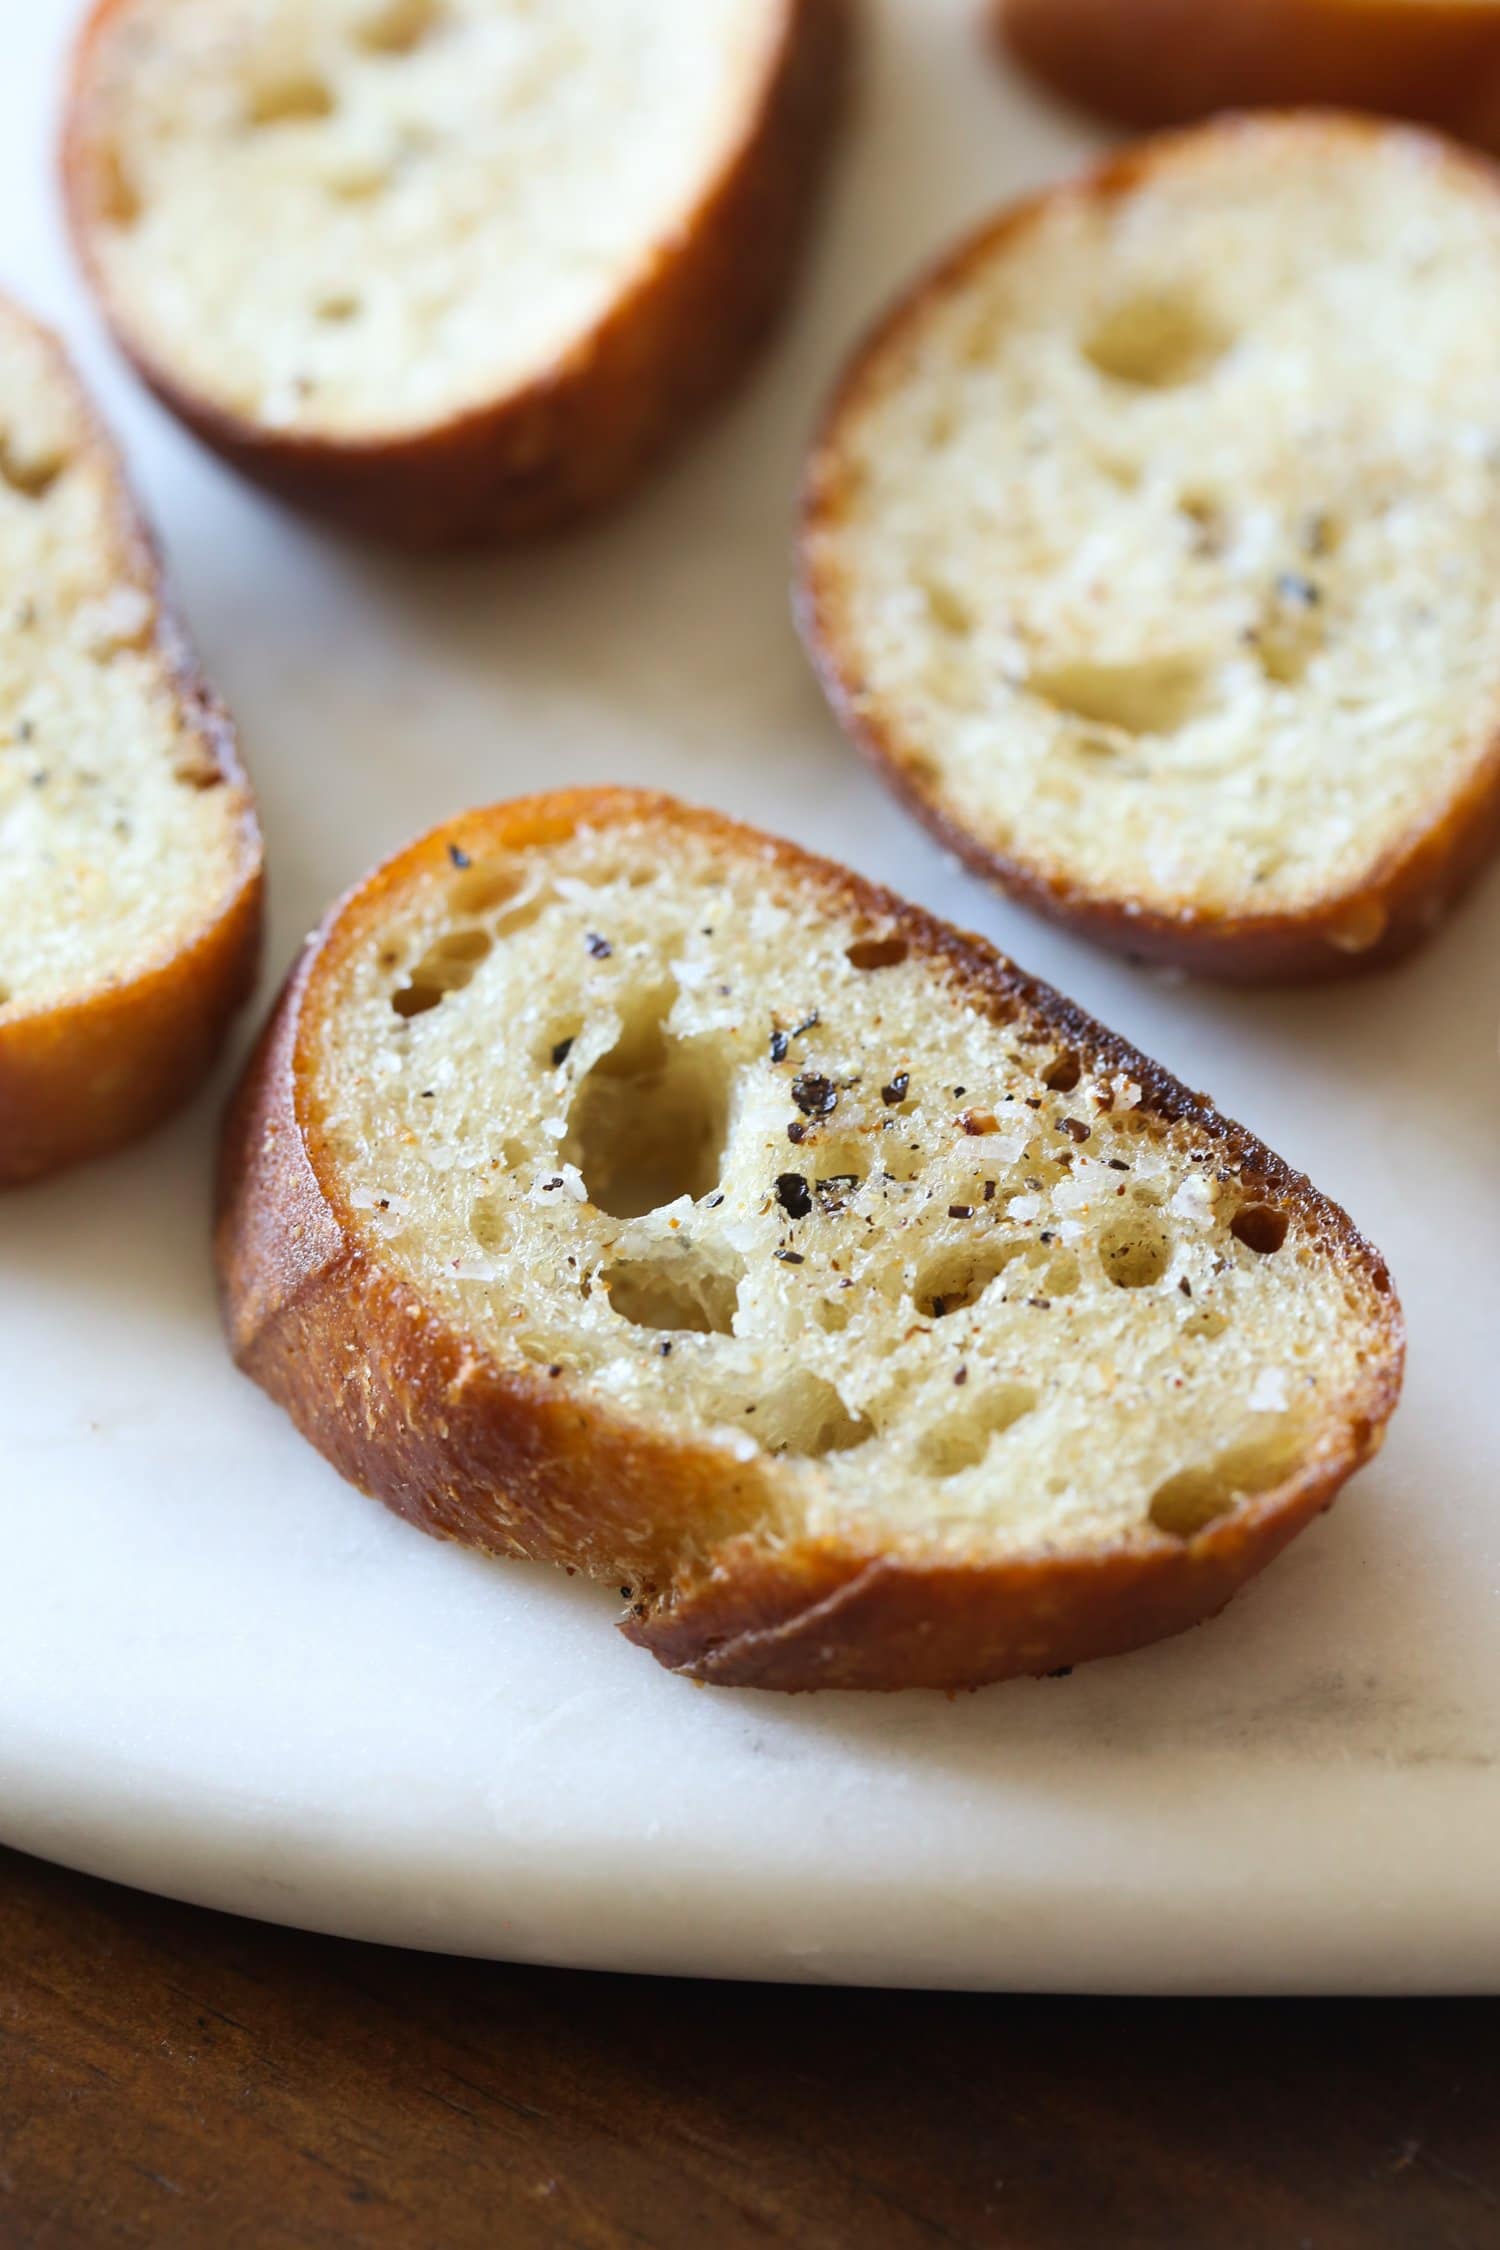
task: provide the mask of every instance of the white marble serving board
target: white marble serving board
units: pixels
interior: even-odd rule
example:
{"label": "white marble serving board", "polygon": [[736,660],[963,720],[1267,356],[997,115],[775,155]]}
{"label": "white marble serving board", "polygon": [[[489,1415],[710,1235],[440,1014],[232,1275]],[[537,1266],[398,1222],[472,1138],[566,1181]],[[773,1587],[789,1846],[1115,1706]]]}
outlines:
{"label": "white marble serving board", "polygon": [[1500,1990],[1500,1056],[1500,879],[1493,878],[1420,960],[1387,978],[1287,998],[1167,985],[1046,930],[960,874],[895,808],[837,738],[787,622],[789,510],[808,421],[857,326],[955,227],[1075,161],[1088,136],[1008,83],[980,50],[971,0],[882,0],[866,7],[873,49],[829,224],[796,320],[750,387],[666,475],[599,531],[512,557],[411,565],[344,545],[279,512],[206,459],[123,377],[82,303],[59,239],[50,148],[57,67],[74,10],[53,0],[0,0],[0,278],[63,326],[120,429],[207,665],[236,712],[265,813],[274,894],[267,989],[326,900],[375,858],[451,811],[544,783],[633,780],[675,789],[831,850],[1000,942],[1238,1114],[1348,1206],[1391,1258],[1411,1319],[1410,1387],[1385,1456],[1221,1622],[1136,1657],[964,1698],[768,1698],[678,1682],[614,1635],[614,1596],[539,1569],[490,1565],[425,1540],[340,1483],[223,1354],[208,1273],[208,1183],[221,1084],[153,1144],[0,1206],[0,1840],[130,1882],[246,1913],[373,1938],[537,1961],[762,1977],[1114,1990]]}

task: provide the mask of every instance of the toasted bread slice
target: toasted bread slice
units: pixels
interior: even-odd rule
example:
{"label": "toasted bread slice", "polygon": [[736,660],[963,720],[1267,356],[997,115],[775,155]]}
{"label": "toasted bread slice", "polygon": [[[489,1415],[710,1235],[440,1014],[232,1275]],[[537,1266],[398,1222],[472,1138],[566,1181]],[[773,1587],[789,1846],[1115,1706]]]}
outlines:
{"label": "toasted bread slice", "polygon": [[225,1138],[217,1253],[234,1355],[343,1473],[428,1530],[490,1552],[561,1562],[623,1589],[626,1633],[670,1666],[719,1683],[785,1688],[967,1686],[1130,1648],[1212,1614],[1319,1510],[1377,1446],[1400,1387],[1402,1321],[1385,1267],[1343,1214],[1236,1125],[993,951],[837,867],[664,797],[587,789],[478,811],[437,829],[335,907],[294,971],[237,1098]]}
{"label": "toasted bread slice", "polygon": [[116,337],[163,400],[233,464],[290,499],[365,531],[419,544],[541,532],[611,501],[748,362],[787,292],[805,236],[841,93],[850,18],[839,0],[321,0],[100,0],[77,47],[65,133],[64,172],[74,238]]}
{"label": "toasted bread slice", "polygon": [[804,635],[839,717],[902,794],[968,862],[1044,911],[1132,954],[1227,978],[1308,978],[1384,963],[1426,934],[1495,845],[1500,829],[1500,334],[1486,310],[1500,288],[1500,192],[1488,165],[1409,129],[1307,115],[1232,121],[1152,143],[993,222],[917,286],[857,355],[817,443],[806,489],[801,606]]}
{"label": "toasted bread slice", "polygon": [[1064,97],[1135,128],[1185,124],[1226,108],[1322,105],[1379,112],[1436,125],[1493,151],[1500,148],[1500,0],[991,0],[995,31],[1008,50]]}
{"label": "toasted bread slice", "polygon": [[262,875],[259,829],[227,717],[201,680],[163,597],[157,565],[114,453],[56,342],[13,306],[0,299],[0,902],[0,1185],[11,1185],[107,1150],[146,1130],[185,1098],[211,1063],[235,1007],[246,997],[257,961]]}

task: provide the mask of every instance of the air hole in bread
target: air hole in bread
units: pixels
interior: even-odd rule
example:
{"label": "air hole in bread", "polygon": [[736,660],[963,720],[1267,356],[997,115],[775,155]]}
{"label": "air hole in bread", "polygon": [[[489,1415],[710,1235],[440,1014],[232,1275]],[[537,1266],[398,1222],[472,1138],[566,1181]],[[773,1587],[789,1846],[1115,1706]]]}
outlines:
{"label": "air hole in bread", "polygon": [[931,621],[943,632],[955,638],[966,638],[973,634],[977,620],[972,606],[948,581],[938,578],[929,578],[922,581],[921,589]]}
{"label": "air hole in bread", "polygon": [[1192,382],[1206,375],[1227,350],[1232,339],[1199,299],[1189,294],[1164,292],[1139,295],[1117,305],[1083,344],[1083,355],[1098,371],[1113,381],[1139,388],[1166,389]]}
{"label": "air hole in bread", "polygon": [[479,1197],[471,1207],[469,1215],[470,1230],[477,1247],[488,1254],[507,1248],[509,1237],[507,1197],[498,1194]]}
{"label": "air hole in bread", "polygon": [[836,1387],[825,1379],[800,1369],[757,1402],[757,1417],[744,1425],[767,1451],[816,1458],[854,1449],[875,1435],[871,1423],[848,1408]]}
{"label": "air hole in bread", "polygon": [[0,483],[27,500],[39,500],[45,497],[66,466],[66,457],[55,452],[28,458],[4,434],[0,432]]}
{"label": "air hole in bread", "polygon": [[1015,1239],[973,1246],[963,1244],[946,1246],[928,1259],[918,1269],[912,1292],[918,1311],[928,1318],[941,1319],[974,1305],[1010,1262],[1026,1250],[1026,1243]]}
{"label": "air hole in bread", "polygon": [[873,971],[901,965],[907,959],[910,949],[908,940],[898,936],[858,940],[846,950],[846,957],[853,968],[863,971]]}
{"label": "air hole in bread", "polygon": [[471,980],[477,967],[492,949],[492,940],[488,932],[477,928],[447,930],[431,945],[412,970],[407,983],[393,992],[391,1004],[396,1014],[406,1020],[436,1008],[450,992],[464,988]]}
{"label": "air hole in bread", "polygon": [[92,172],[92,189],[94,205],[100,219],[106,224],[123,231],[135,225],[143,212],[141,199],[117,146],[111,142],[101,145],[93,157]]}
{"label": "air hole in bread", "polygon": [[1268,1204],[1253,1203],[1242,1206],[1230,1221],[1231,1234],[1246,1247],[1259,1255],[1272,1255],[1281,1249],[1287,1237],[1289,1221],[1286,1213]]}
{"label": "air hole in bread", "polygon": [[217,767],[206,753],[201,752],[190,756],[173,768],[173,779],[182,786],[197,792],[205,792],[224,786],[226,777],[221,768]]}
{"label": "air hole in bread", "polygon": [[1051,1091],[1065,1093],[1075,1090],[1080,1082],[1082,1074],[1082,1065],[1079,1057],[1071,1051],[1064,1051],[1042,1072],[1042,1084]]}
{"label": "air hole in bread", "polygon": [[658,1255],[624,1259],[606,1269],[602,1278],[614,1313],[634,1325],[658,1331],[731,1334],[744,1262],[717,1250],[711,1255],[697,1245],[666,1246]]}
{"label": "air hole in bread", "polygon": [[336,106],[332,90],[323,78],[312,70],[294,69],[262,78],[249,95],[246,112],[248,123],[258,127],[312,121],[330,116]]}
{"label": "air hole in bread", "polygon": [[1027,1384],[1001,1384],[949,1415],[923,1436],[918,1453],[923,1467],[938,1478],[948,1478],[982,1463],[993,1441],[1037,1408],[1039,1394]]}
{"label": "air hole in bread", "polygon": [[402,55],[411,53],[438,28],[443,13],[438,0],[384,0],[384,4],[369,9],[356,26],[355,39],[360,46],[373,54]]}
{"label": "air hole in bread", "polygon": [[1121,664],[1096,663],[1083,660],[1032,671],[1024,682],[1025,690],[1063,715],[1132,735],[1172,735],[1210,707],[1214,684],[1202,665],[1193,659],[1172,656]]}
{"label": "air hole in bread", "polygon": [[1178,510],[1188,527],[1188,542],[1191,553],[1199,559],[1210,560],[1221,557],[1229,543],[1229,519],[1223,503],[1207,492],[1191,491],[1183,494],[1177,502]]}
{"label": "air hole in bread", "polygon": [[1151,1496],[1148,1518],[1154,1528],[1180,1538],[1189,1538],[1229,1512],[1242,1500],[1272,1489],[1289,1473],[1296,1459],[1296,1431],[1289,1417],[1279,1417],[1264,1437],[1223,1452],[1206,1463],[1188,1467],[1164,1481]]}
{"label": "air hole in bread", "polygon": [[1136,1210],[1114,1221],[1104,1230],[1099,1241],[1099,1253],[1106,1276],[1119,1288],[1134,1289],[1153,1286],[1163,1278],[1172,1259],[1173,1243],[1168,1229]]}
{"label": "air hole in bread", "polygon": [[711,1041],[673,1039],[664,1026],[674,996],[662,991],[641,1001],[612,1049],[589,1070],[574,1095],[563,1157],[578,1167],[595,1207],[616,1218],[637,1218],[686,1197],[696,1200],[715,1190],[728,1126],[729,1082]]}
{"label": "air hole in bread", "polygon": [[466,867],[451,884],[448,893],[455,913],[466,915],[483,915],[509,903],[522,888],[523,872],[515,866],[478,863]]}
{"label": "air hole in bread", "polygon": [[1384,936],[1389,925],[1389,912],[1383,905],[1375,901],[1365,901],[1348,911],[1330,930],[1330,942],[1340,951],[1356,955],[1368,951]]}

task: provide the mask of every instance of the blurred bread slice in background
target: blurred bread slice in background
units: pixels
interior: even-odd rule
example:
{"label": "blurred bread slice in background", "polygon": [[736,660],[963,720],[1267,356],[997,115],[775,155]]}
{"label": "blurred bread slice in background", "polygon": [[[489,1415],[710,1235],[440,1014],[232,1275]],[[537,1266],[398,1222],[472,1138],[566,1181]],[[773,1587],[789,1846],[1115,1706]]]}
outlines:
{"label": "blurred bread slice in background", "polygon": [[1435,125],[1491,150],[1500,149],[1500,0],[992,0],[995,33],[1013,55],[1063,97],[1134,129],[1188,123],[1225,108],[1314,105],[1373,111]]}
{"label": "blurred bread slice in background", "polygon": [[787,296],[841,106],[850,35],[847,0],[305,0],[101,0],[76,47],[64,134],[64,177],[74,240],[110,324],[148,383],[211,447],[282,495],[360,530],[424,544],[538,532],[595,510],[622,492],[747,365]]}
{"label": "blurred bread slice in background", "polygon": [[1140,145],[1096,171],[999,216],[918,283],[854,358],[815,448],[806,489],[800,610],[805,640],[839,718],[905,800],[965,859],[1030,904],[1131,955],[1230,980],[1324,977],[1387,962],[1429,934],[1500,838],[1500,326],[1500,177],[1482,160],[1417,130],[1311,112],[1234,119]]}
{"label": "blurred bread slice in background", "polygon": [[255,974],[263,862],[257,821],[228,718],[201,678],[165,601],[157,563],[114,452],[57,343],[15,306],[0,298],[0,1186],[34,1178],[121,1144],[153,1126],[192,1091],[210,1065]]}

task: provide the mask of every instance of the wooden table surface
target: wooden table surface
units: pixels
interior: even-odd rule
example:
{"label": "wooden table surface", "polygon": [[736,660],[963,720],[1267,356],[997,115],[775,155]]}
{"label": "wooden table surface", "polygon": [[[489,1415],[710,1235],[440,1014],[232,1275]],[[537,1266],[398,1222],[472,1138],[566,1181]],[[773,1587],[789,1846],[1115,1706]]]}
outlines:
{"label": "wooden table surface", "polygon": [[286,2245],[705,2250],[769,2243],[899,2250],[948,2245],[1079,2250],[1353,2250],[1495,2250],[1500,2233],[1500,2003],[1122,2003],[734,1986],[619,1979],[417,1956],[300,1935],[160,1902],[0,1851],[0,2246],[58,2250],[132,2244],[214,2250]]}

